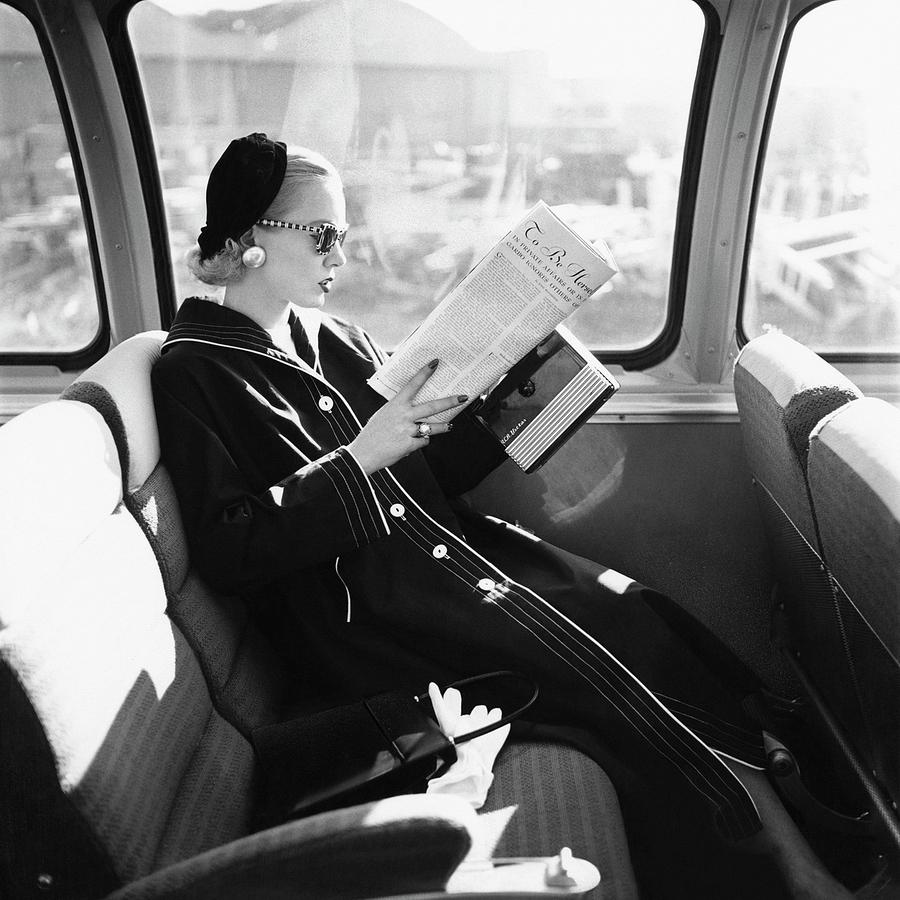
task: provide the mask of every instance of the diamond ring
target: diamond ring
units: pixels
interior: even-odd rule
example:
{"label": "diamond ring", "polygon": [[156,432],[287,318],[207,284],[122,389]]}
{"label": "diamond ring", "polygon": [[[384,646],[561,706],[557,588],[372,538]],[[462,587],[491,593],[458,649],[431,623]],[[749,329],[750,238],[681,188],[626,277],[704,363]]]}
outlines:
{"label": "diamond ring", "polygon": [[425,422],[418,422],[415,434],[415,438],[427,438],[431,433],[431,425]]}

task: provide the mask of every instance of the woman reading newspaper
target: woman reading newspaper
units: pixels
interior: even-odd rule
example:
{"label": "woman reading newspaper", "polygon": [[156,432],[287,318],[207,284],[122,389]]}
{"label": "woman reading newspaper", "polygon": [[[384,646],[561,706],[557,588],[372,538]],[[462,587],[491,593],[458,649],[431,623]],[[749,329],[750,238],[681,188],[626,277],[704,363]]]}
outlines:
{"label": "woman reading newspaper", "polygon": [[[619,594],[602,586],[601,567],[473,512],[456,500],[506,458],[495,441],[475,427],[464,395],[419,402],[416,395],[441,362],[427,364],[388,403],[365,383],[385,357],[362,330],[322,311],[344,264],[345,204],[340,178],[329,162],[310,151],[288,156],[285,145],[255,133],[231,142],[211,172],[207,189],[207,220],[188,265],[203,282],[226,286],[222,303],[190,297],[181,306],[152,376],[163,456],[176,486],[193,560],[208,582],[244,597],[253,615],[294,664],[300,684],[352,700],[389,688],[415,686],[503,667],[525,671],[541,685],[540,720],[591,730],[613,757],[637,767],[659,799],[660,819],[712,821],[725,847],[761,848],[777,863],[786,896],[835,897],[846,894],[823,870],[766,783],[761,725],[745,716],[740,700],[757,689],[752,677],[709,635],[664,596],[636,585]],[[426,424],[447,409],[460,412],[450,424]]]}

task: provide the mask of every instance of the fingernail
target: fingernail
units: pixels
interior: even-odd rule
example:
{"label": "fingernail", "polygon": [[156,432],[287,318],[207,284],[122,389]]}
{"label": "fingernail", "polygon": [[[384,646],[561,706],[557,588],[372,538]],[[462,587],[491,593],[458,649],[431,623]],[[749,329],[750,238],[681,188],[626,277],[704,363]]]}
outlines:
{"label": "fingernail", "polygon": [[439,361],[436,357],[436,359],[432,360],[428,365],[429,368],[433,370],[438,366]]}
{"label": "fingernail", "polygon": [[457,399],[459,404],[467,401],[469,399],[467,395],[458,395]]}
{"label": "fingernail", "polygon": [[453,423],[451,422],[449,423],[447,423],[447,431],[452,430],[453,426]]}

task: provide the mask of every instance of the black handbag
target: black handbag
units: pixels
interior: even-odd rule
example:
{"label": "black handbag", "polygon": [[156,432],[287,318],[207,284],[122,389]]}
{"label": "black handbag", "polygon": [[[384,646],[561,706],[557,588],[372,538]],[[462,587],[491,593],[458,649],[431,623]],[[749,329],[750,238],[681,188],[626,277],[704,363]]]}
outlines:
{"label": "black handbag", "polygon": [[451,740],[437,725],[427,692],[416,697],[403,691],[386,692],[343,706],[259,728],[253,732],[253,742],[263,778],[264,796],[258,823],[259,828],[341,806],[353,805],[397,794],[423,791],[429,781],[456,760],[456,745],[500,728],[525,712],[536,701],[539,691],[537,684],[525,675],[505,670],[461,679],[445,687],[460,687],[507,677],[527,682],[532,692],[529,699],[499,720]]}

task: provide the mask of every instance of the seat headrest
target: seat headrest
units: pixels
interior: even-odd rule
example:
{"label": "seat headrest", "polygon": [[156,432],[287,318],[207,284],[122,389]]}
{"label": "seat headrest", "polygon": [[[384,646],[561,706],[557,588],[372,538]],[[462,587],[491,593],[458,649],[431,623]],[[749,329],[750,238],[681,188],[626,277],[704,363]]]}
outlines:
{"label": "seat headrest", "polygon": [[62,398],[87,403],[99,410],[112,431],[121,458],[126,492],[131,493],[143,484],[159,462],[160,448],[151,385],[150,374],[166,335],[161,331],[152,331],[136,335],[119,344],[75,380],[62,394]]}
{"label": "seat headrest", "polygon": [[804,345],[781,333],[769,333],[755,338],[745,345],[735,362],[736,373],[746,373],[767,389],[779,406],[786,408],[792,399],[805,392],[814,389],[821,392],[823,388],[832,388],[851,397],[861,397],[859,389],[845,376],[830,364]]}

